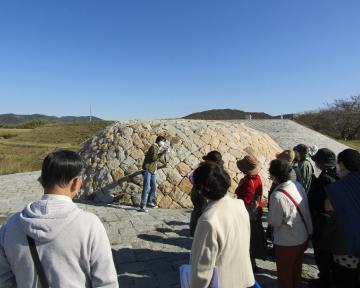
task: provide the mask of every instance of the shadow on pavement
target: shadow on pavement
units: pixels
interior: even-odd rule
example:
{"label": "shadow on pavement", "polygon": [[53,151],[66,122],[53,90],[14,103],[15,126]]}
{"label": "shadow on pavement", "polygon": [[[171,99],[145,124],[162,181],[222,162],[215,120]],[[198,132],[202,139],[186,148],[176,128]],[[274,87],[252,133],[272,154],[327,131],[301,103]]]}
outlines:
{"label": "shadow on pavement", "polygon": [[192,239],[184,237],[163,237],[156,235],[143,234],[139,234],[138,237],[139,238],[143,240],[159,243],[164,244],[171,245],[190,250],[191,248],[192,243]]}
{"label": "shadow on pavement", "polygon": [[172,226],[180,226],[184,225],[188,226],[190,224],[186,222],[176,221],[167,221],[166,224]]}
{"label": "shadow on pavement", "polygon": [[118,275],[119,287],[140,288],[144,287],[148,288],[167,287],[180,287],[179,280],[179,267],[183,264],[189,263],[189,252],[172,252],[156,251],[149,249],[138,249],[125,248],[113,251],[115,265]]}
{"label": "shadow on pavement", "polygon": [[187,229],[175,230],[168,228],[157,228],[156,231],[157,231],[164,234],[167,233],[175,233],[180,236],[183,237],[190,237],[190,229]]}

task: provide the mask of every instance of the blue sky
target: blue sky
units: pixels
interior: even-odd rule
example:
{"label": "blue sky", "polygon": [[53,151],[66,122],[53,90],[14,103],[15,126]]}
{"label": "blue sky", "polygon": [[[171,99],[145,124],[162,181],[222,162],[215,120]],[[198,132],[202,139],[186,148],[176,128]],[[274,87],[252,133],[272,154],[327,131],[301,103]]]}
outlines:
{"label": "blue sky", "polygon": [[217,108],[230,108],[248,111],[263,111],[274,115],[316,109],[337,98],[346,98],[360,93],[360,1],[306,0],[297,1],[281,0],[214,1],[210,0],[101,0],[60,0],[26,1],[0,0],[0,113],[16,113],[20,114],[41,113],[51,115],[88,115],[90,102],[95,115],[105,119],[150,119],[183,116],[193,112]]}

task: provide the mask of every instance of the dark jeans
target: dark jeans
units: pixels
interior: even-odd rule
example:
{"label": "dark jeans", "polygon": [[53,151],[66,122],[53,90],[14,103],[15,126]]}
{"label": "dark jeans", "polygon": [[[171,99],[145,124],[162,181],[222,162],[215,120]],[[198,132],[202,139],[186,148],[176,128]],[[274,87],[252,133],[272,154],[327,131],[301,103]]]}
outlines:
{"label": "dark jeans", "polygon": [[312,242],[314,243],[314,258],[319,270],[319,275],[318,275],[320,279],[323,284],[330,285],[333,281],[332,273],[333,267],[333,257],[331,253],[324,251],[320,249],[316,242]]}
{"label": "dark jeans", "polygon": [[207,206],[207,201],[204,197],[200,195],[198,190],[197,189],[193,187],[191,191],[191,200],[194,206],[194,208],[191,214],[190,223],[190,237],[194,237],[195,232],[198,220]]}
{"label": "dark jeans", "polygon": [[156,175],[149,172],[150,171],[145,170],[143,174],[144,176],[143,184],[143,188],[141,198],[140,208],[145,208],[147,204],[148,203],[152,205],[156,204],[155,203],[156,179]]}
{"label": "dark jeans", "polygon": [[254,259],[266,259],[267,255],[267,244],[264,229],[262,225],[262,221],[260,217],[258,217],[257,220],[250,220],[251,235],[250,236],[250,257]]}
{"label": "dark jeans", "polygon": [[358,269],[349,269],[337,264],[338,263],[334,263],[333,266],[334,271],[333,276],[334,274],[334,280],[336,287],[341,288],[359,288],[360,286],[359,280],[358,277]]}

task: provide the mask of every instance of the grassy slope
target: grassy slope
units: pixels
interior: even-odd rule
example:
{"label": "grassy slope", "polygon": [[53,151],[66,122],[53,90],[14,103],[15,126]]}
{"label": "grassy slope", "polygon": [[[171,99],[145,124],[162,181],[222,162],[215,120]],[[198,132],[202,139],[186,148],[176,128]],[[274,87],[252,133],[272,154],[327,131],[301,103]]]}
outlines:
{"label": "grassy slope", "polygon": [[344,144],[345,145],[357,150],[360,151],[360,139],[354,140],[347,140],[347,141],[337,138],[333,135],[327,134],[323,132],[325,131],[320,131],[316,130],[312,127],[301,121],[296,121],[298,120],[294,119],[295,122],[303,126],[318,132],[328,137],[332,138],[337,141]]}
{"label": "grassy slope", "polygon": [[[112,122],[100,121],[89,123],[52,123],[33,129],[27,129],[20,133],[16,133],[16,129],[4,129],[4,133],[14,133],[18,135],[9,139],[0,139],[0,174],[5,174],[38,170],[41,168],[42,159],[50,152],[57,148],[67,148],[75,151],[79,149],[81,143]],[[0,134],[3,132],[0,127]],[[14,132],[10,131],[8,130],[14,130]]]}
{"label": "grassy slope", "polygon": [[359,152],[360,150],[360,140],[353,140],[347,141],[341,140],[339,141],[346,145],[353,148],[358,150]]}

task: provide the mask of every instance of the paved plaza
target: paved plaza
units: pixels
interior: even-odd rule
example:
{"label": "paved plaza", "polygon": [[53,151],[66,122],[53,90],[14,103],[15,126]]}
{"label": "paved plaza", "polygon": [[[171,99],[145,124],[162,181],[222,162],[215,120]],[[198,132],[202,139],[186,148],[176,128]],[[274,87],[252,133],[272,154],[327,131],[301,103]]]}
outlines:
{"label": "paved plaza", "polygon": [[[95,213],[102,221],[108,234],[113,250],[114,259],[118,273],[120,287],[133,288],[139,288],[143,287],[150,288],[180,287],[179,282],[179,266],[188,263],[192,240],[189,236],[189,224],[190,210],[180,209],[154,209],[147,213],[139,213],[135,207],[112,205],[102,205],[98,206],[90,203],[77,203],[82,209]],[[0,218],[3,222],[9,215],[22,209],[30,201],[40,198],[43,192],[41,187],[37,180],[40,174],[39,172],[33,172],[0,176]],[[276,287],[276,276],[274,259],[270,258],[266,261],[257,261],[261,271],[256,277],[263,287]],[[305,278],[314,277],[316,271],[310,251],[309,249],[304,259],[304,271],[303,275]]]}

